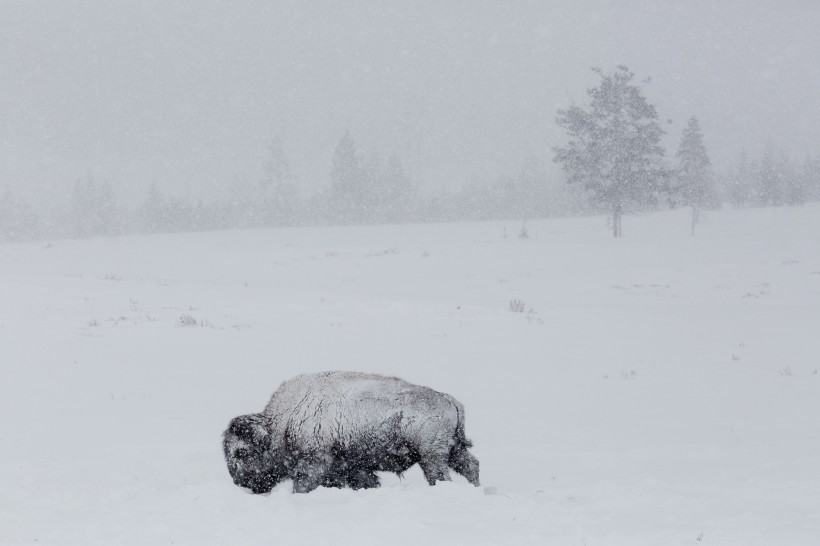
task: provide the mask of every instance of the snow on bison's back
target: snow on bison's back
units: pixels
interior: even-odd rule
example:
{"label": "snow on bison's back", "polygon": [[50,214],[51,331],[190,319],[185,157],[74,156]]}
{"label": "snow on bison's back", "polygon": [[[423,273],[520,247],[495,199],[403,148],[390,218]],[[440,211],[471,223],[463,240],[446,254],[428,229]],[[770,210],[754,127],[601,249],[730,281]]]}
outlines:
{"label": "snow on bison's back", "polygon": [[255,494],[268,492],[283,479],[293,479],[293,492],[308,492],[319,486],[363,488],[379,486],[376,470],[400,474],[418,462],[429,484],[450,479],[449,468],[466,477],[470,483],[479,486],[479,462],[467,450],[472,445],[464,433],[464,407],[450,395],[392,377],[352,372],[326,372],[298,376],[280,385],[262,412],[238,417],[232,420],[223,436],[223,448],[229,472],[237,485],[251,489]]}

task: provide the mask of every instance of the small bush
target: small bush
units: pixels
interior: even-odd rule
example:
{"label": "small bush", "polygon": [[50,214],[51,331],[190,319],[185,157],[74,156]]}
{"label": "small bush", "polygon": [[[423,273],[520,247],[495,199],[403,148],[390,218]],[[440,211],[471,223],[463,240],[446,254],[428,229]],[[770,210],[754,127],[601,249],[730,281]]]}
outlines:
{"label": "small bush", "polygon": [[198,321],[190,314],[182,314],[178,320],[177,325],[181,327],[193,327],[198,325]]}
{"label": "small bush", "polygon": [[509,307],[510,311],[518,313],[522,313],[525,311],[526,305],[524,301],[515,299],[509,301]]}

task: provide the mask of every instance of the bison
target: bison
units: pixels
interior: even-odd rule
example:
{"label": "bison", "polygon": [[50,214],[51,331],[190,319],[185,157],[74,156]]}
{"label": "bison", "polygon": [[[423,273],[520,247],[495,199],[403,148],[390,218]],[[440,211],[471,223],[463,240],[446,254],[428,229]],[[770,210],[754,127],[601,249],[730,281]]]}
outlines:
{"label": "bison", "polygon": [[233,418],[223,436],[223,449],[229,472],[235,484],[258,494],[270,492],[281,480],[292,479],[294,492],[307,493],[320,486],[331,487],[372,488],[380,485],[376,471],[394,472],[399,475],[415,464],[419,464],[429,485],[450,479],[449,468],[464,476],[474,486],[479,486],[479,462],[468,450],[472,445],[464,433],[464,407],[452,396],[393,377],[352,372],[335,371],[300,375],[281,384],[262,412]]}

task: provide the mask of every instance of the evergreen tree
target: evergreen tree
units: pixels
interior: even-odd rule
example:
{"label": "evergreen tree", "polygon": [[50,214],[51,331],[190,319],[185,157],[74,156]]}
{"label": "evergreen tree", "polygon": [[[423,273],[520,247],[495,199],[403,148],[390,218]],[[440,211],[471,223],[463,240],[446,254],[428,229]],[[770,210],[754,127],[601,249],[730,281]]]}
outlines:
{"label": "evergreen tree", "polygon": [[760,206],[781,206],[784,202],[784,195],[782,184],[781,176],[776,167],[773,147],[767,146],[760,160],[756,174],[754,188],[754,195],[756,203]]}
{"label": "evergreen tree", "polygon": [[366,191],[367,181],[355,143],[349,132],[346,132],[335,147],[332,165],[331,177],[332,183],[331,188],[332,208],[335,212],[336,220],[342,223],[354,223],[364,221],[366,214]]}
{"label": "evergreen tree", "polygon": [[413,214],[412,210],[417,196],[416,189],[405,172],[402,163],[394,153],[388,160],[381,177],[381,191],[382,197],[381,215],[384,222],[405,222],[410,220]]}
{"label": "evergreen tree", "polygon": [[806,193],[806,200],[820,201],[820,156],[813,159],[807,157],[801,169],[801,177]]}
{"label": "evergreen tree", "polygon": [[692,211],[691,222],[691,233],[694,235],[696,225],[699,219],[701,208],[715,201],[710,170],[710,161],[703,142],[703,136],[697,118],[693,116],[684,130],[676,156],[679,162],[675,175],[677,185],[675,189],[685,205],[690,206]]}
{"label": "evergreen tree", "polygon": [[205,217],[210,220],[211,215],[203,213],[203,205],[200,200],[196,211],[187,198],[166,197],[157,187],[154,182],[149,188],[145,201],[141,204],[136,212],[137,229],[142,233],[173,232],[189,231],[200,229],[208,229],[214,227],[204,222]]}
{"label": "evergreen tree", "polygon": [[779,159],[776,165],[776,169],[781,182],[781,187],[783,192],[782,201],[791,206],[801,205],[806,202],[808,195],[808,188],[804,178],[794,162],[785,152],[781,151]]}
{"label": "evergreen tree", "polygon": [[275,136],[268,148],[268,157],[265,163],[263,177],[258,186],[259,197],[256,201],[256,206],[261,207],[258,216],[263,225],[289,225],[295,222],[297,203],[297,194],[294,177],[291,172],[289,162],[279,138]]}
{"label": "evergreen tree", "polygon": [[71,210],[71,215],[74,226],[74,236],[83,237],[114,234],[118,232],[118,215],[115,196],[112,187],[108,181],[104,181],[98,184],[90,174],[84,181],[77,181],[72,195]]}
{"label": "evergreen tree", "polygon": [[742,151],[735,168],[729,178],[728,196],[729,200],[735,208],[739,208],[747,206],[753,201],[753,178],[754,166],[750,164],[746,151]]}
{"label": "evergreen tree", "polygon": [[27,204],[15,198],[10,189],[6,188],[0,196],[0,241],[16,241],[36,238],[39,234],[38,223],[38,218],[36,214]]}
{"label": "evergreen tree", "polygon": [[358,222],[366,223],[379,222],[388,222],[386,210],[388,206],[389,197],[387,193],[386,180],[386,172],[381,157],[377,151],[371,150],[366,158],[361,158],[360,170],[361,179],[359,211]]}
{"label": "evergreen tree", "polygon": [[633,204],[640,205],[650,203],[663,186],[667,174],[661,163],[665,151],[660,142],[664,133],[658,121],[658,115],[654,105],[648,103],[638,86],[632,83],[634,75],[626,66],[618,66],[613,74],[604,74],[601,69],[592,69],[602,78],[599,85],[586,91],[591,100],[588,110],[575,105],[567,109],[558,111],[556,123],[566,130],[570,140],[566,147],[553,147],[555,162],[560,163],[569,176],[569,182],[583,183],[598,205],[606,208],[611,216],[614,237],[622,236],[621,217],[627,207]]}
{"label": "evergreen tree", "polygon": [[167,230],[168,216],[168,208],[165,200],[154,182],[149,188],[147,197],[137,212],[139,228],[142,233],[151,233],[165,231]]}

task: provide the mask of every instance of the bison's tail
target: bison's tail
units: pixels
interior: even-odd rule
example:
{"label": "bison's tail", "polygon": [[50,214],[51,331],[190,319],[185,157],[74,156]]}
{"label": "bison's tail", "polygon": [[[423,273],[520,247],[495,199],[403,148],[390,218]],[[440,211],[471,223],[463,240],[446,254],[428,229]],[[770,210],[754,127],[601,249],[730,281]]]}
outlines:
{"label": "bison's tail", "polygon": [[453,397],[448,395],[449,399],[456,409],[457,415],[457,421],[455,438],[458,443],[465,448],[472,447],[472,443],[466,436],[464,426],[464,409],[461,403]]}

